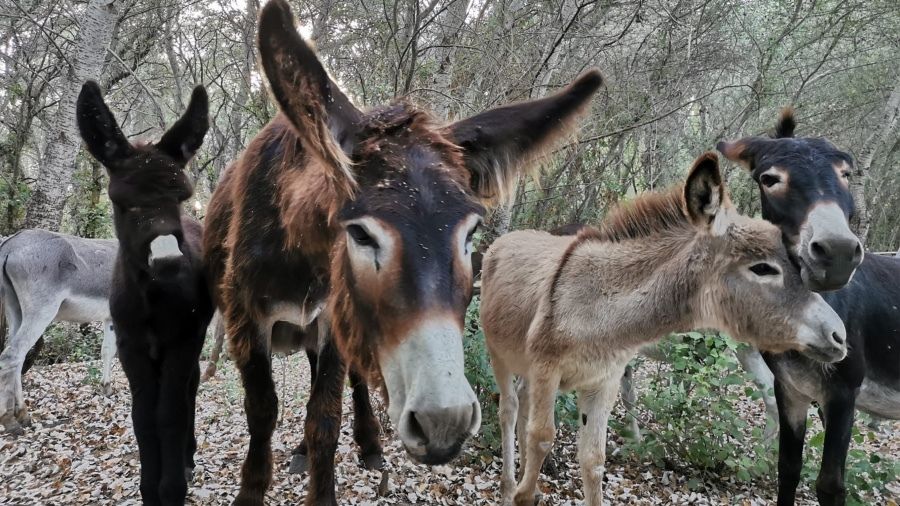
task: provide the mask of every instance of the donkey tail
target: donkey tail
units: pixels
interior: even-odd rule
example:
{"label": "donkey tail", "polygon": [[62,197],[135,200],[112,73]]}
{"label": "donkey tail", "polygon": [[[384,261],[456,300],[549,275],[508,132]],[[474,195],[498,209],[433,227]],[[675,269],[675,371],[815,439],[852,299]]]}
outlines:
{"label": "donkey tail", "polygon": [[17,236],[19,231],[11,236],[0,238],[0,351],[5,349],[9,331],[8,325],[9,325],[8,311],[20,311],[18,300],[14,287],[7,271],[7,263],[11,252],[8,250],[12,247],[10,244],[11,240]]}

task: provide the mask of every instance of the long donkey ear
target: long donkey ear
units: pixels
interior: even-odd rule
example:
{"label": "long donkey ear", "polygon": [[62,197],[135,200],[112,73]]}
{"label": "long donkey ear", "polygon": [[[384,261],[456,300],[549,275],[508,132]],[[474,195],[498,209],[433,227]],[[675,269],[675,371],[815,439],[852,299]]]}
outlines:
{"label": "long donkey ear", "polygon": [[208,96],[203,86],[197,86],[193,91],[188,107],[180,119],[169,128],[155,146],[182,164],[186,164],[193,156],[202,144],[206,133],[209,127],[208,110]]}
{"label": "long donkey ear", "polygon": [[717,155],[713,152],[706,152],[695,160],[687,178],[684,188],[684,200],[687,214],[693,223],[700,226],[709,224],[720,210],[728,201],[728,195],[719,168]]}
{"label": "long donkey ear", "polygon": [[329,175],[346,191],[351,194],[356,186],[347,153],[352,149],[352,142],[362,114],[330,78],[311,47],[305,42],[295,29],[295,19],[286,0],[270,0],[260,12],[258,41],[262,66],[270,85],[271,91],[281,110],[292,124],[305,149],[313,156],[319,158],[326,170],[332,171]]}
{"label": "long donkey ear", "polygon": [[599,70],[592,69],[578,78],[562,91],[542,99],[523,102],[493,109],[454,123],[446,127],[447,136],[463,149],[466,168],[471,172],[471,185],[474,192],[483,199],[490,202],[505,199],[510,188],[527,165],[551,148],[555,141],[571,132],[577,124],[576,120],[587,107],[591,98],[604,82]]}
{"label": "long donkey ear", "polygon": [[109,170],[116,170],[119,166],[119,162],[132,154],[133,148],[123,134],[111,112],[103,100],[100,89],[97,83],[93,81],[87,81],[83,86],[76,103],[76,112],[77,122],[80,134],[86,145],[89,152]]}

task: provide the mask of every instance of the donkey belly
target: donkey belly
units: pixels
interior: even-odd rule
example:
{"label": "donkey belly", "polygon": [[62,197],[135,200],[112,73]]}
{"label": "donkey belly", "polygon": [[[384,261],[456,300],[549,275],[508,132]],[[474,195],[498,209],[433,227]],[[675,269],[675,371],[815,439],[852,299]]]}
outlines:
{"label": "donkey belly", "polygon": [[866,378],[863,383],[857,398],[856,406],[860,410],[879,417],[891,419],[900,419],[900,390],[879,383],[873,380]]}
{"label": "donkey belly", "polygon": [[574,390],[583,388],[594,387],[610,382],[619,382],[626,364],[637,354],[638,349],[606,350],[603,354],[574,353],[560,364],[561,374],[560,390]]}
{"label": "donkey belly", "polygon": [[81,296],[75,296],[71,297],[67,297],[62,303],[54,321],[62,321],[78,323],[87,323],[104,320],[110,318],[110,311],[109,300],[105,298],[101,298]]}

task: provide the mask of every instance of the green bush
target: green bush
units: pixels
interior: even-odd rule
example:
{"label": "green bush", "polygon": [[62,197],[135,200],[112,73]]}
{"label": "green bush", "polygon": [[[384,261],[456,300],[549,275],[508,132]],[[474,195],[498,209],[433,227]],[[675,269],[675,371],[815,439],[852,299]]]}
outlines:
{"label": "green bush", "polygon": [[649,457],[659,465],[712,472],[720,476],[732,476],[743,482],[771,476],[775,469],[773,458],[774,449],[763,444],[760,429],[750,428],[737,407],[743,395],[754,394],[754,389],[746,386],[746,379],[733,352],[739,345],[727,336],[690,332],[676,335],[660,345],[671,363],[671,370],[664,374],[652,375],[650,382],[644,387],[641,402],[654,421],[645,428],[645,437],[641,442],[628,442],[625,446],[644,458]]}
{"label": "green bush", "polygon": [[85,324],[79,325],[67,323],[57,323],[48,327],[43,335],[45,343],[43,348],[35,363],[44,365],[69,362],[79,362],[99,359],[101,346],[103,337],[102,330],[98,324]]}
{"label": "green bush", "polygon": [[[872,504],[872,495],[890,496],[887,486],[892,483],[896,483],[900,476],[900,461],[874,453],[870,454],[863,450],[852,446],[862,444],[866,441],[874,441],[878,436],[874,431],[868,430],[861,432],[858,426],[853,426],[851,444],[846,463],[845,482],[848,493],[847,506],[861,506]],[[821,461],[825,437],[824,431],[818,431],[808,439],[804,455],[803,480],[813,487],[817,478]],[[808,427],[812,427],[813,421],[811,416],[808,420]]]}

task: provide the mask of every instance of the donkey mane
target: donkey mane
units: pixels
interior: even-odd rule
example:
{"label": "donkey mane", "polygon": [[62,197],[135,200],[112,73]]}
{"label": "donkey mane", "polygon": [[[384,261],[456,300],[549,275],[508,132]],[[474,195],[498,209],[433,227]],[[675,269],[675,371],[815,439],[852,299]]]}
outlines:
{"label": "donkey mane", "polygon": [[781,110],[780,116],[775,128],[775,138],[789,138],[794,136],[794,131],[796,127],[796,121],[793,107],[787,106]]}
{"label": "donkey mane", "polygon": [[690,222],[684,208],[684,185],[677,185],[669,190],[661,192],[648,192],[630,201],[617,205],[610,211],[597,228],[589,227],[581,234],[582,240],[596,240],[610,242],[621,242],[626,240],[642,238],[669,231],[690,227]]}

